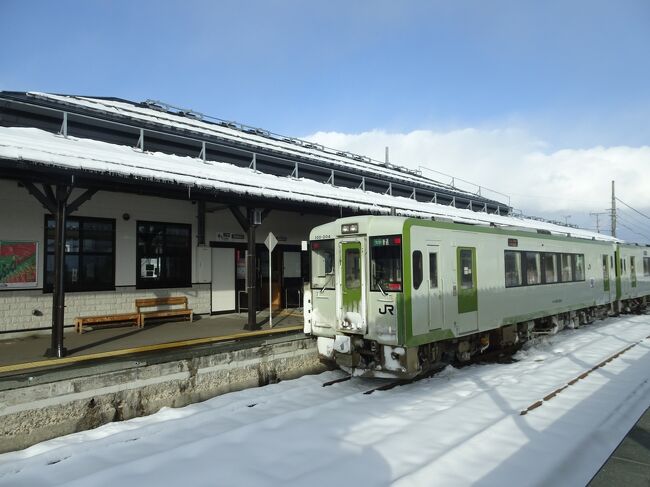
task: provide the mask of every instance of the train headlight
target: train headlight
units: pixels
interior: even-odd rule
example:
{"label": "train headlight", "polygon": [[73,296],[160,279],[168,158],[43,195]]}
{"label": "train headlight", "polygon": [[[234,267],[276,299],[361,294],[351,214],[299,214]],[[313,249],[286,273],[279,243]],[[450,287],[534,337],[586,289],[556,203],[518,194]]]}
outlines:
{"label": "train headlight", "polygon": [[350,224],[344,224],[341,226],[341,230],[342,234],[351,234],[358,233],[358,224],[356,223],[352,223]]}

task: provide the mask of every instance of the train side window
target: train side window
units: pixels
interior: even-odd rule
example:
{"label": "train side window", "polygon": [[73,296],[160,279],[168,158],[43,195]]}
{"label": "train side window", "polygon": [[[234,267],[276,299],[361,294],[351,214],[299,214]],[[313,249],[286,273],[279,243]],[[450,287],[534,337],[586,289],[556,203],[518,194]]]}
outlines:
{"label": "train side window", "polygon": [[630,258],[630,273],[633,281],[637,280],[636,279],[636,275],[635,258],[636,257],[632,256]]}
{"label": "train side window", "polygon": [[325,289],[334,289],[335,285],[334,272],[334,240],[311,241],[311,282],[312,288]]}
{"label": "train side window", "polygon": [[573,281],[573,270],[572,263],[571,254],[561,254],[561,278],[562,282],[568,282]]}
{"label": "train side window", "polygon": [[527,285],[535,285],[541,283],[540,276],[540,254],[536,252],[525,252],[526,274],[526,281]]}
{"label": "train side window", "polygon": [[650,257],[644,257],[643,260],[644,276],[650,276]]}
{"label": "train side window", "polygon": [[520,252],[512,251],[505,251],[505,283],[506,287],[516,287],[522,285],[521,258]]}
{"label": "train side window", "polygon": [[414,250],[412,254],[413,270],[413,287],[417,290],[420,286],[423,280],[423,259],[422,252],[418,250]]}
{"label": "train side window", "polygon": [[429,253],[429,272],[430,288],[433,289],[438,288],[438,280],[437,257],[437,253]]}
{"label": "train side window", "polygon": [[542,265],[543,271],[544,283],[554,283],[558,282],[557,263],[557,254],[544,253],[542,256]]}
{"label": "train side window", "polygon": [[347,289],[356,289],[361,287],[360,262],[360,250],[355,248],[351,249],[346,249],[345,256],[345,280]]}
{"label": "train side window", "polygon": [[575,269],[574,278],[575,281],[584,281],[585,279],[584,257],[585,256],[581,254],[573,255],[575,265],[574,266]]}
{"label": "train side window", "polygon": [[471,289],[474,287],[473,280],[473,272],[472,251],[468,249],[460,249],[461,282],[459,286],[463,289]]}

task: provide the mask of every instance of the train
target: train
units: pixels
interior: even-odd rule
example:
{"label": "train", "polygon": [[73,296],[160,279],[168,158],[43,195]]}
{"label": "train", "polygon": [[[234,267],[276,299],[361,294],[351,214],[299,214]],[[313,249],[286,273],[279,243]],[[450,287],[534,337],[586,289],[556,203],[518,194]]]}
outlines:
{"label": "train", "polygon": [[368,216],[342,218],[313,228],[309,239],[310,282],[305,285],[304,312],[304,332],[315,337],[321,359],[333,361],[352,376],[409,379],[445,364],[470,361],[492,350],[515,348],[536,335],[552,334],[566,327],[577,327],[609,315],[646,309],[650,295],[650,246],[624,243],[610,238],[585,238],[530,228],[454,222],[394,216]]}

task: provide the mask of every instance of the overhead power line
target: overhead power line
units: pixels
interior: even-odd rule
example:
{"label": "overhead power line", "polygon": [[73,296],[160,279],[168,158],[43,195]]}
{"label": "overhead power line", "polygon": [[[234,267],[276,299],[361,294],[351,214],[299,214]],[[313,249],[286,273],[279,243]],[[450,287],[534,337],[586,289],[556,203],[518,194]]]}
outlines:
{"label": "overhead power line", "polygon": [[647,235],[639,232],[635,230],[630,227],[619,221],[618,224],[623,227],[635,234],[640,236],[646,239],[650,240],[650,236]]}
{"label": "overhead power line", "polygon": [[646,215],[638,210],[634,208],[620,199],[621,198],[616,197],[615,199],[630,209],[649,220],[650,220],[650,216]]}

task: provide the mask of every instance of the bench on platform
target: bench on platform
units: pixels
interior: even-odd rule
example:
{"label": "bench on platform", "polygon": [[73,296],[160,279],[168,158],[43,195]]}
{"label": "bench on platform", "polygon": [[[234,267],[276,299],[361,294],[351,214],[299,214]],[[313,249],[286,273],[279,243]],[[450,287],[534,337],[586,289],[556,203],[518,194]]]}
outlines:
{"label": "bench on platform", "polygon": [[132,312],[130,313],[114,314],[110,315],[90,316],[79,317],[75,318],[75,329],[77,333],[83,333],[83,325],[95,325],[125,322],[133,322],[135,326],[140,326],[140,315],[136,312]]}
{"label": "bench on platform", "polygon": [[[188,302],[187,297],[181,297],[146,298],[134,300],[139,316],[139,326],[144,327],[145,319],[183,316],[187,316],[192,323],[193,318],[193,313],[192,309],[188,309]],[[184,306],[181,308],[169,308],[143,312],[142,309],[153,308],[158,308],[162,306]]]}

